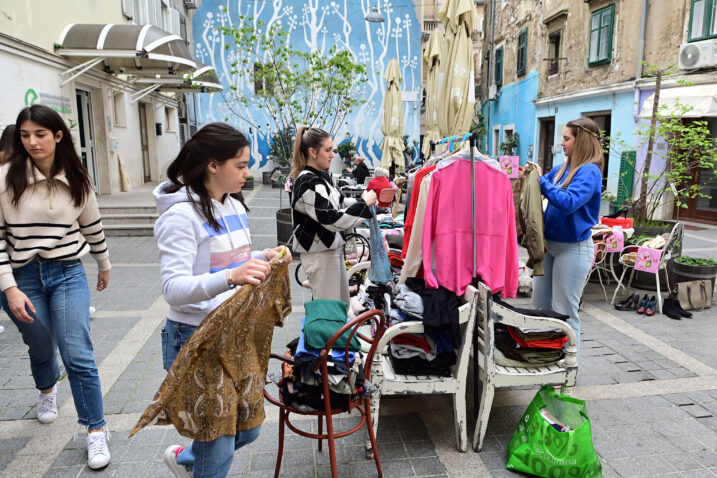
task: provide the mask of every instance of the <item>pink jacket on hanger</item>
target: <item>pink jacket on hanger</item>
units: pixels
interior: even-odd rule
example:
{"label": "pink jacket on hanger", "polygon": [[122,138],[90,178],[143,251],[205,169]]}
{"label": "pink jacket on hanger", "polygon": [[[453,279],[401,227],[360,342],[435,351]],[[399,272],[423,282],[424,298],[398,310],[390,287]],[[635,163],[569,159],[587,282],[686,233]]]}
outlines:
{"label": "pink jacket on hanger", "polygon": [[[424,277],[427,286],[435,289],[440,285],[460,295],[464,293],[467,286],[471,283],[473,274],[472,259],[472,222],[470,174],[470,160],[458,159],[454,163],[435,171],[431,179],[430,190],[422,234],[422,245]],[[505,299],[515,297],[518,284],[518,249],[511,184],[506,174],[480,161],[475,161],[476,238],[476,268],[478,277],[495,293],[500,292]]]}

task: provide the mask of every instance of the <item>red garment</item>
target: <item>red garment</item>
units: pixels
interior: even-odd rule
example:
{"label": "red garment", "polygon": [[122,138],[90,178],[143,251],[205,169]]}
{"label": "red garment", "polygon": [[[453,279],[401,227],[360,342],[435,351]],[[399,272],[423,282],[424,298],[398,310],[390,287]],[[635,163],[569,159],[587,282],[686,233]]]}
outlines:
{"label": "red garment", "polygon": [[563,347],[569,340],[567,336],[563,336],[550,339],[524,340],[518,332],[511,326],[507,327],[509,334],[516,342],[520,347],[529,348],[558,349],[562,349]]}
{"label": "red garment", "polygon": [[[435,289],[440,285],[461,296],[473,278],[473,255],[471,189],[471,165],[469,160],[458,159],[454,163],[436,170],[432,175],[422,234],[422,247],[424,275],[426,286]],[[507,174],[477,160],[475,167],[476,242],[476,274],[494,293],[501,292],[504,298],[516,297],[519,270],[517,236],[511,185]]]}
{"label": "red garment", "polygon": [[427,174],[436,169],[437,165],[434,165],[423,168],[416,173],[413,184],[408,212],[404,224],[404,237],[401,257],[405,259],[413,225],[415,218],[416,208],[420,190],[420,185],[423,179]]}
{"label": "red garment", "polygon": [[[372,190],[376,193],[377,197],[383,189],[390,189],[391,187],[390,181],[385,177],[373,177],[369,182],[365,190]],[[390,202],[386,203],[379,202],[377,207],[389,207],[391,203]]]}
{"label": "red garment", "polygon": [[393,344],[400,344],[412,346],[422,349],[426,354],[431,354],[431,346],[425,338],[425,336],[421,336],[413,334],[400,334],[392,339]]}

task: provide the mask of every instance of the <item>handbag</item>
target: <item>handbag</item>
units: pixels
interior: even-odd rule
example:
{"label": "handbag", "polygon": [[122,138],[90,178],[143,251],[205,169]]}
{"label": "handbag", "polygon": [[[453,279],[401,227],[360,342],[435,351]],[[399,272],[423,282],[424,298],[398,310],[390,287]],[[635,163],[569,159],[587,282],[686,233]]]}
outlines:
{"label": "handbag", "polygon": [[536,394],[521,419],[508,447],[506,469],[518,471],[548,478],[557,477],[600,478],[602,469],[601,462],[593,446],[590,421],[588,417],[584,401],[557,393],[551,386],[543,386]]}
{"label": "handbag", "polygon": [[680,304],[684,310],[702,310],[710,307],[712,303],[712,294],[713,296],[712,282],[708,279],[677,283],[677,297]]}

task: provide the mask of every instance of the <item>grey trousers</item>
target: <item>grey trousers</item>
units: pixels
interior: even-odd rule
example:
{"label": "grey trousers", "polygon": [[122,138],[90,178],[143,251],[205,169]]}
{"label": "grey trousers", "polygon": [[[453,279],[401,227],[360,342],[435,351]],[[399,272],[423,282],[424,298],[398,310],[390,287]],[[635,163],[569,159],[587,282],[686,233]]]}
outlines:
{"label": "grey trousers", "polygon": [[307,275],[312,291],[313,299],[322,299],[339,300],[344,302],[348,305],[350,301],[348,277],[343,254],[343,248],[338,248],[325,251],[309,253],[302,252],[300,256],[302,267]]}

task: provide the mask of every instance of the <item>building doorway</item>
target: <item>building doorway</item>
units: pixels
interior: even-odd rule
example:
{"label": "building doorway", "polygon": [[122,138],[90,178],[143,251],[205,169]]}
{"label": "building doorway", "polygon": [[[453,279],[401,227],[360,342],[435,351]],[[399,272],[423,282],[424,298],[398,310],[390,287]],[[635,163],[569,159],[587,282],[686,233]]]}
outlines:
{"label": "building doorway", "polygon": [[604,191],[607,187],[607,183],[609,168],[609,153],[610,147],[609,140],[611,133],[611,113],[590,113],[585,115],[585,116],[594,120],[597,124],[602,133],[603,142],[602,143],[604,153],[603,154],[604,161],[603,170],[603,178],[602,187]]}
{"label": "building doorway", "polygon": [[97,171],[97,160],[95,146],[95,138],[93,126],[91,96],[89,91],[76,89],[76,98],[80,147],[80,157],[87,171],[96,193],[100,193]]}
{"label": "building doorway", "polygon": [[143,165],[143,174],[144,182],[148,182],[151,181],[151,175],[150,162],[149,147],[147,125],[147,112],[145,103],[139,103],[139,114],[140,128],[141,146]]}
{"label": "building doorway", "polygon": [[[678,219],[686,219],[715,224],[717,221],[717,179],[712,168],[702,168],[695,166],[692,171],[690,185],[699,184],[699,189],[701,193],[711,197],[698,197],[687,200],[687,208],[675,208],[675,214]],[[717,118],[701,118],[707,120],[710,130],[712,138],[717,138]]]}
{"label": "building doorway", "polygon": [[543,172],[547,173],[553,168],[553,150],[555,135],[555,117],[540,118],[540,145],[538,163],[541,167]]}

